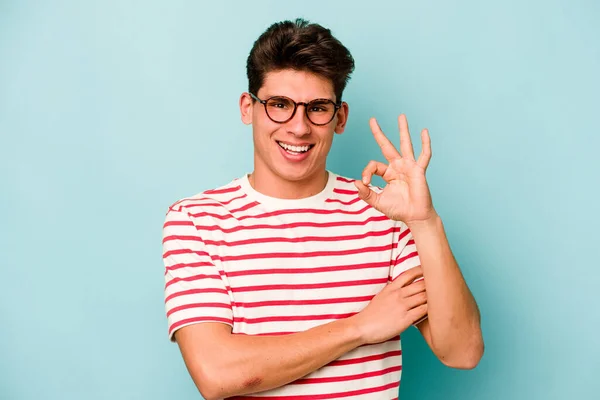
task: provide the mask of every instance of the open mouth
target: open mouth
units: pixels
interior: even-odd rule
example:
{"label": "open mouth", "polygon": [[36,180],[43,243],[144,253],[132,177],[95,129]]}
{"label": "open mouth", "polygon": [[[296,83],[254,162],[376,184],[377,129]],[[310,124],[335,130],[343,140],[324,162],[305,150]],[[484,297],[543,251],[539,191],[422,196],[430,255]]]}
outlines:
{"label": "open mouth", "polygon": [[291,145],[281,142],[277,141],[280,147],[281,147],[288,153],[292,155],[297,155],[302,154],[307,152],[312,148],[314,147],[314,144],[307,145],[301,146],[295,146]]}

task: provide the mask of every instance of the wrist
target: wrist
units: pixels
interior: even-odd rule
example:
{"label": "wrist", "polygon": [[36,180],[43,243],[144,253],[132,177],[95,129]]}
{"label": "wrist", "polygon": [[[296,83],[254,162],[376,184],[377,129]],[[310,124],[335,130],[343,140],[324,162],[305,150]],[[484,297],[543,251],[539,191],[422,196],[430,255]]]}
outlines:
{"label": "wrist", "polygon": [[441,225],[441,218],[435,211],[432,215],[427,218],[422,220],[406,221],[405,223],[411,231],[429,229],[435,229]]}
{"label": "wrist", "polygon": [[365,339],[365,335],[362,329],[362,325],[360,321],[360,313],[356,314],[342,320],[344,324],[344,330],[348,339],[358,347],[367,344],[367,342]]}

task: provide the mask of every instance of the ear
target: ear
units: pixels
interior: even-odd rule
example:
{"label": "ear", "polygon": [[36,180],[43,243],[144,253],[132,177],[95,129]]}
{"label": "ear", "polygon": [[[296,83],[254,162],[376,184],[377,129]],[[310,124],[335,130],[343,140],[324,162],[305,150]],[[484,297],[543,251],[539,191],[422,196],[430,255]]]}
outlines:
{"label": "ear", "polygon": [[336,117],[336,125],[334,131],[334,132],[338,134],[342,134],[344,132],[346,124],[348,119],[349,111],[349,107],[347,103],[343,101],[341,107],[338,111]]}
{"label": "ear", "polygon": [[241,96],[239,101],[239,105],[241,114],[241,119],[244,124],[249,125],[252,123],[253,101],[252,97],[245,91]]}

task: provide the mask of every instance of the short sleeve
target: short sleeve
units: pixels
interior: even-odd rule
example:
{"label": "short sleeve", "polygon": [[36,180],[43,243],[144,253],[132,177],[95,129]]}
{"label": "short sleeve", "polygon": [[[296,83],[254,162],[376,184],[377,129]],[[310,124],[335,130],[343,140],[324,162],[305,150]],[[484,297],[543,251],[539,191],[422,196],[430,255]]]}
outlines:
{"label": "short sleeve", "polygon": [[392,253],[390,277],[391,280],[395,280],[401,273],[409,269],[421,265],[420,260],[416,246],[411,232],[407,225],[402,222],[398,222],[397,228],[394,234],[394,246]]}
{"label": "short sleeve", "polygon": [[[409,269],[420,265],[421,263],[415,243],[409,228],[403,223],[399,221],[399,228],[395,233],[394,241],[397,245],[392,253],[392,257],[391,280],[395,280],[400,275]],[[427,318],[427,314],[423,318],[413,323],[414,327]],[[419,278],[414,281],[422,280],[424,278]]]}
{"label": "short sleeve", "polygon": [[211,257],[188,212],[169,209],[166,215],[163,231],[163,260],[165,268],[165,306],[168,323],[169,338],[174,341],[173,335],[175,331],[185,326],[197,323],[210,322],[218,322],[233,326],[233,317],[230,297],[219,270],[213,262]]}

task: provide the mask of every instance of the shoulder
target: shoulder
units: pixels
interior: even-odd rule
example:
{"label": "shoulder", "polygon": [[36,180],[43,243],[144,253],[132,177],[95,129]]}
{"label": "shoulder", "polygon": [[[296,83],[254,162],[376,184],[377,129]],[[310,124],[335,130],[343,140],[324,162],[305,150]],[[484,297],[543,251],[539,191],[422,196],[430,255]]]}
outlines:
{"label": "shoulder", "polygon": [[169,206],[167,212],[180,212],[193,213],[199,211],[197,209],[225,207],[238,199],[242,199],[245,195],[242,190],[240,183],[240,179],[236,178],[226,184],[219,187],[203,191],[191,196],[182,198],[176,201]]}
{"label": "shoulder", "polygon": [[[367,215],[376,221],[380,222],[385,220],[394,225],[398,229],[403,229],[404,222],[392,220],[360,198],[358,194],[358,190],[354,183],[356,179],[333,173],[336,181],[331,197],[326,200],[329,203],[335,203],[336,207],[351,213],[357,213],[363,215]],[[370,189],[377,193],[381,192],[384,188],[370,184]]]}
{"label": "shoulder", "polygon": [[[332,172],[335,178],[335,183],[333,191],[333,200],[337,201],[338,200],[342,202],[342,204],[347,203],[354,204],[358,204],[362,206],[368,206],[368,204],[361,199],[358,194],[358,190],[354,183],[356,179],[334,173]],[[378,193],[381,192],[382,188],[374,185],[370,185],[371,189]]]}

